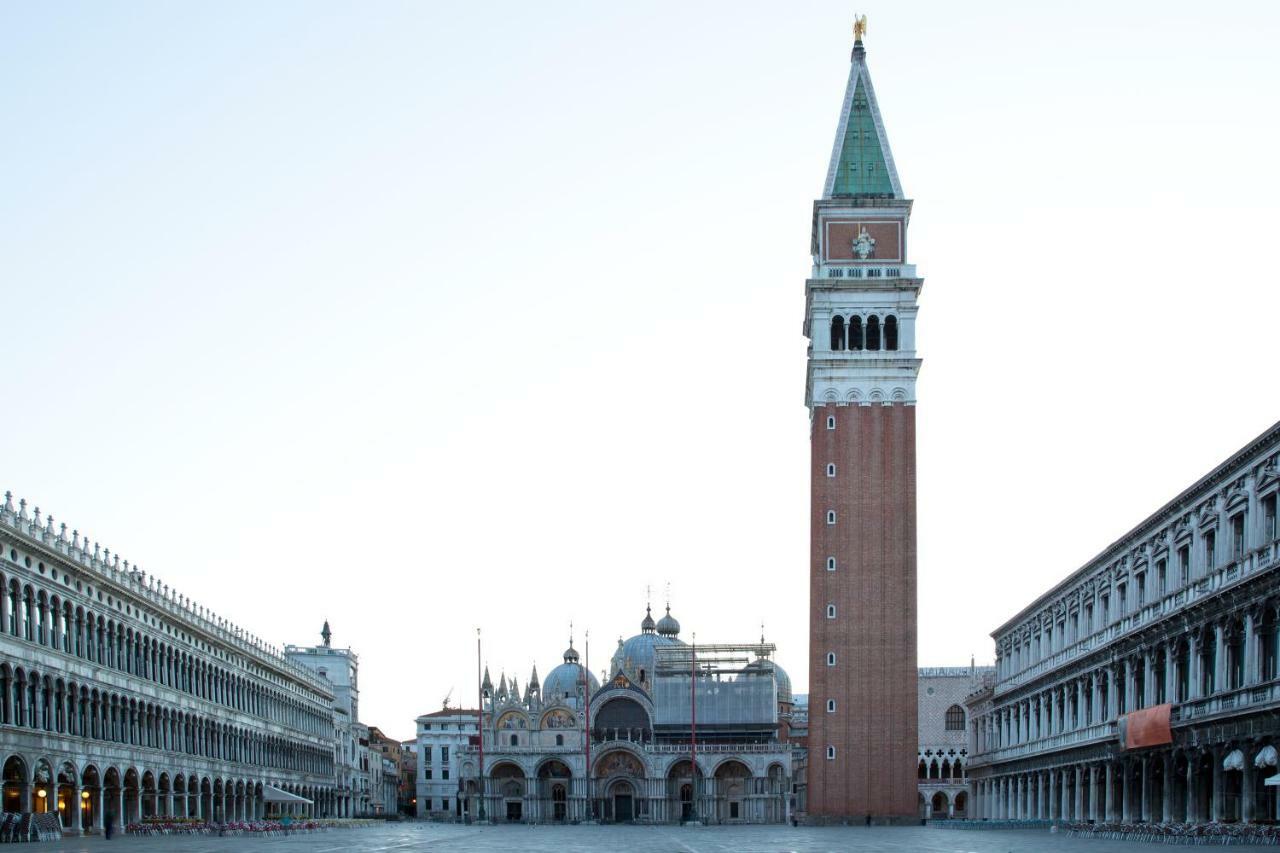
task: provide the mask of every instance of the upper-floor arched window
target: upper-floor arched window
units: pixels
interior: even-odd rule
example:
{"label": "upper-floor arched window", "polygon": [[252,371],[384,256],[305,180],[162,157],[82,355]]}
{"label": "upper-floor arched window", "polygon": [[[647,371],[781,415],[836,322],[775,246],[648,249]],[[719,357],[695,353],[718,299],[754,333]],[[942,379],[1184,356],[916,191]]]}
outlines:
{"label": "upper-floor arched window", "polygon": [[895,315],[888,315],[884,320],[883,328],[885,349],[895,351],[899,349],[898,334],[898,323]]}
{"label": "upper-floor arched window", "polygon": [[880,349],[880,323],[877,315],[870,315],[867,319],[865,333],[865,348],[869,351],[876,351]]}
{"label": "upper-floor arched window", "polygon": [[965,728],[965,713],[962,707],[957,704],[952,704],[945,713],[945,731],[963,731]]}
{"label": "upper-floor arched window", "polygon": [[848,337],[848,349],[852,351],[859,351],[863,349],[863,334],[862,321],[859,316],[852,316],[849,320],[847,339]]}
{"label": "upper-floor arched window", "polygon": [[830,349],[833,351],[841,351],[845,349],[845,326],[843,316],[837,315],[831,319],[830,336]]}

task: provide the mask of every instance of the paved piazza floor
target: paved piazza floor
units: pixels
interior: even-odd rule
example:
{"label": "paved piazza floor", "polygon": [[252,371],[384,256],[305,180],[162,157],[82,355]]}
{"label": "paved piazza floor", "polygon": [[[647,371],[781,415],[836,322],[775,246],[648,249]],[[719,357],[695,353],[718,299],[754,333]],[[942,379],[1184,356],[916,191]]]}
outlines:
{"label": "paved piazza floor", "polygon": [[476,827],[404,823],[369,829],[333,831],[284,837],[117,837],[109,842],[102,838],[68,839],[47,848],[65,853],[112,850],[193,853],[241,853],[247,851],[326,853],[398,853],[402,851],[447,851],[451,853],[527,851],[553,853],[775,853],[878,853],[882,851],[909,851],[913,853],[1041,853],[1114,853],[1118,851],[1163,850],[1163,845],[1066,838],[1043,830],[995,831],[967,831],[926,828],[795,828],[776,826],[684,828],[672,827],[610,826],[573,827],[517,826]]}

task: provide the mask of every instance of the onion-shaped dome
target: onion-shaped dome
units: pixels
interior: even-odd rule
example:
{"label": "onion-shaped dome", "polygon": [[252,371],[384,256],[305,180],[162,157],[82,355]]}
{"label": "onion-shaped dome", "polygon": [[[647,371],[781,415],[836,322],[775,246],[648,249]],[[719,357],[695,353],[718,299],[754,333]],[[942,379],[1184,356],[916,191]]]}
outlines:
{"label": "onion-shaped dome", "polygon": [[[624,671],[633,681],[643,684],[647,690],[652,682],[656,654],[654,649],[659,646],[681,646],[686,645],[673,634],[656,632],[656,625],[652,619],[650,610],[647,606],[645,619],[641,621],[641,633],[621,642],[614,654],[611,663],[613,672]],[[678,632],[678,622],[674,627]]]}
{"label": "onion-shaped dome", "polygon": [[671,637],[679,636],[680,630],[680,623],[671,615],[669,605],[667,605],[665,615],[658,622],[656,626],[656,631],[659,635]]}
{"label": "onion-shaped dome", "polygon": [[651,616],[650,606],[646,605],[646,614],[641,623],[641,630],[642,634],[649,634],[655,632],[655,623]]}

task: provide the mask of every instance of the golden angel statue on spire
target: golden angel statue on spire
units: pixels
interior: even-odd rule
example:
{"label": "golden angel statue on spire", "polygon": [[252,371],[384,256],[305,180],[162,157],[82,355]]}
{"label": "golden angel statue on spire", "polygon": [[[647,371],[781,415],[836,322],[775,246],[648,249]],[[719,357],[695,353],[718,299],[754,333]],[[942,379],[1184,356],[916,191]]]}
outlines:
{"label": "golden angel statue on spire", "polygon": [[855,16],[853,30],[855,41],[861,41],[867,30],[867,18],[865,14]]}

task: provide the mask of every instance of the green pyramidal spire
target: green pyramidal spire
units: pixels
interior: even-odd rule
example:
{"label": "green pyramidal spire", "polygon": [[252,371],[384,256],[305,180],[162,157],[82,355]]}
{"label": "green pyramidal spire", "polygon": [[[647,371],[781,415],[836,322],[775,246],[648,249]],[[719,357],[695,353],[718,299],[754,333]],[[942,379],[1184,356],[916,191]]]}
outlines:
{"label": "green pyramidal spire", "polygon": [[863,45],[859,40],[854,46],[851,69],[824,191],[824,198],[856,197],[869,198],[904,198],[866,65]]}

